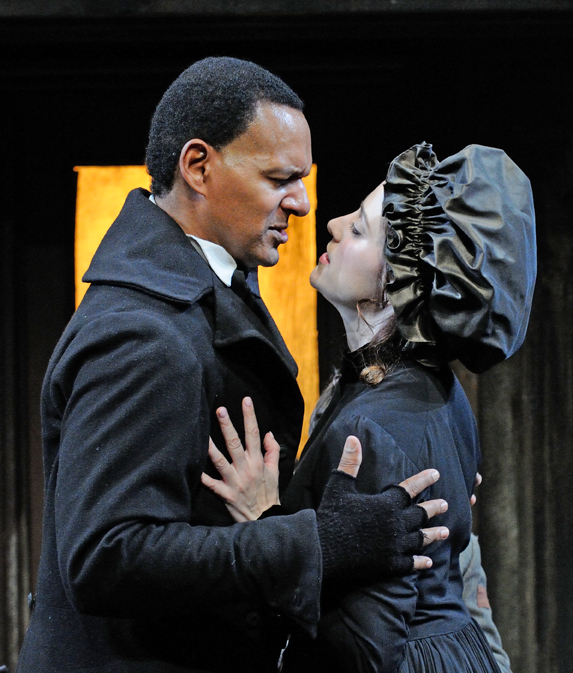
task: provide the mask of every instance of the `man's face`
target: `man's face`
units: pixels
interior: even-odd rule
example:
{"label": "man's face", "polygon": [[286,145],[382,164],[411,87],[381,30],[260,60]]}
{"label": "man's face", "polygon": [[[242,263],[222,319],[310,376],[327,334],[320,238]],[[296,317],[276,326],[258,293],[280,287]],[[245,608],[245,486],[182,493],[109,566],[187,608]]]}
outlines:
{"label": "man's face", "polygon": [[285,106],[264,102],[258,105],[256,116],[245,132],[214,155],[209,176],[208,213],[208,226],[214,240],[223,246],[237,260],[249,267],[275,265],[279,260],[278,246],[288,240],[287,230],[289,215],[304,216],[309,212],[309,202],[302,178],[310,172],[312,162],[310,129],[302,112]]}

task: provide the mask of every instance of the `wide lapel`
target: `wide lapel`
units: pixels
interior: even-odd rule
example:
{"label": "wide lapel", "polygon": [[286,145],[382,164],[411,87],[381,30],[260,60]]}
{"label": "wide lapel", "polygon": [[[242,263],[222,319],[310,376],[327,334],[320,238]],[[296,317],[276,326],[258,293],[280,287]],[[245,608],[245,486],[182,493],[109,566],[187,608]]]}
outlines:
{"label": "wide lapel", "polygon": [[273,341],[282,354],[286,361],[290,361],[294,368],[294,375],[298,375],[298,367],[293,359],[275,322],[261,297],[260,292],[258,278],[258,267],[249,270],[246,277],[246,281],[254,297],[255,304],[263,317],[263,322]]}
{"label": "wide lapel", "polygon": [[262,346],[271,350],[282,364],[288,371],[291,377],[296,379],[298,368],[286,346],[275,323],[261,298],[255,295],[256,305],[262,314],[260,318],[244,301],[217,279],[214,279],[214,316],[215,322],[214,345],[218,348],[228,347],[250,339],[257,339]]}

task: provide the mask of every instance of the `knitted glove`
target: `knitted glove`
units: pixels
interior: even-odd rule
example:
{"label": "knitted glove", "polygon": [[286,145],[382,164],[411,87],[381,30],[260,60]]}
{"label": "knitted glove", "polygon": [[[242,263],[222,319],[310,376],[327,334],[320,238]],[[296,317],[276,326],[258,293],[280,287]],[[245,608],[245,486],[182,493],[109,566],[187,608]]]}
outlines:
{"label": "knitted glove", "polygon": [[378,495],[363,495],[356,491],[355,478],[341,471],[334,470],[327,484],[317,515],[318,532],[323,558],[323,573],[325,579],[344,578],[353,582],[370,582],[393,575],[403,575],[413,570],[413,555],[421,552],[423,544],[423,534],[420,529],[428,523],[427,511],[414,503],[406,490],[399,486],[389,486]]}

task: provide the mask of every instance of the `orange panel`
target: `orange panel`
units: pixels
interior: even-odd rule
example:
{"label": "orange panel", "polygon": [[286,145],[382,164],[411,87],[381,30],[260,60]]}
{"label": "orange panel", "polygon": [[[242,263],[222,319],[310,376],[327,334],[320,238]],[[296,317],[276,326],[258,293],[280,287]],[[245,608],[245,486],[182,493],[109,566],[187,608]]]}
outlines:
{"label": "orange panel", "polygon": [[79,166],[74,169],[78,174],[76,209],[75,248],[75,292],[77,308],[87,289],[87,285],[80,280],[86,271],[101,240],[119,213],[129,192],[138,187],[149,189],[150,177],[147,173],[145,166]]}

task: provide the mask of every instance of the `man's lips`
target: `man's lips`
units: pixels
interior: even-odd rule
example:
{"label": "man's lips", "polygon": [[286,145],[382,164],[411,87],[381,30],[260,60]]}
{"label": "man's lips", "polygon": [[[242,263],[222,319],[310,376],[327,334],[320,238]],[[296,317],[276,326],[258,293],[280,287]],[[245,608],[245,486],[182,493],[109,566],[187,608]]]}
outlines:
{"label": "man's lips", "polygon": [[329,257],[327,252],[324,252],[320,257],[318,261],[319,261],[320,264],[328,265],[330,262]]}
{"label": "man's lips", "polygon": [[270,227],[269,230],[277,234],[278,237],[281,244],[287,243],[288,239],[288,235],[286,231],[287,226],[283,227]]}

